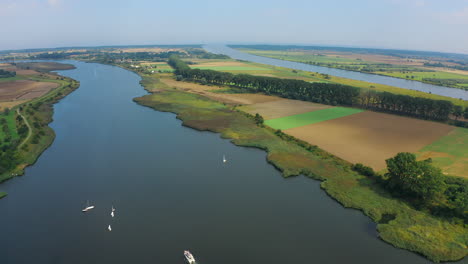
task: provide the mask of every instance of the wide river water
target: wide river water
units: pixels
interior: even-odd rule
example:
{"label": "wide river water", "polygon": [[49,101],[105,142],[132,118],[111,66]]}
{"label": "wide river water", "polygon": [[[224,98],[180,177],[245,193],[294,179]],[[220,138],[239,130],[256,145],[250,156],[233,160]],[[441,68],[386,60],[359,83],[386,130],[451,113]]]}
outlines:
{"label": "wide river water", "polygon": [[[56,133],[55,141],[26,172],[24,176],[15,178],[0,185],[0,189],[9,192],[8,196],[0,201],[0,264],[117,263],[158,263],[162,264],[183,263],[183,250],[190,249],[200,264],[225,264],[374,263],[429,263],[426,259],[416,254],[395,248],[378,239],[374,224],[359,211],[344,208],[325,194],[319,187],[319,182],[301,176],[286,179],[266,161],[266,153],[260,150],[235,146],[215,133],[201,132],[182,126],[172,113],[159,112],[133,103],[132,98],[147,94],[139,84],[140,76],[118,67],[67,60],[78,68],[59,73],[82,82],[80,88],[55,105],[54,121],[50,124]],[[87,213],[80,212],[88,199],[97,208]],[[111,205],[116,208],[115,217],[110,217]],[[225,153],[228,162],[223,164],[222,157]],[[111,233],[107,229],[109,224],[113,227]]]}
{"label": "wide river water", "polygon": [[378,75],[325,67],[290,61],[276,59],[249,54],[229,47],[225,45],[208,44],[203,46],[204,49],[210,52],[218,54],[224,54],[230,56],[231,58],[282,67],[304,71],[315,72],[351,79],[393,86],[401,88],[426,92],[441,95],[458,99],[468,100],[468,91],[459,89],[433,85],[420,82],[386,76]]}

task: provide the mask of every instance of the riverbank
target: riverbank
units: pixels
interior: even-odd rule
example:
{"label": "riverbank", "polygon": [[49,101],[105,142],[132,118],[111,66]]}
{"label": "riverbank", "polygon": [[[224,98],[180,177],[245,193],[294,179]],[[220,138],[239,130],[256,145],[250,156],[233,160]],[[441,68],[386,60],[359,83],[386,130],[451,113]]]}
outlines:
{"label": "riverbank", "polygon": [[333,156],[315,147],[311,148],[300,147],[296,142],[284,140],[268,128],[257,126],[252,117],[229,106],[202,96],[171,88],[161,84],[157,77],[140,74],[143,78],[142,83],[151,94],[133,99],[138,103],[152,108],[159,111],[170,112],[177,114],[177,118],[183,121],[183,125],[199,130],[220,133],[223,138],[229,138],[236,145],[263,149],[268,153],[267,157],[268,161],[282,172],[285,177],[303,174],[311,178],[322,181],[321,186],[330,196],[346,207],[358,209],[362,211],[376,223],[381,239],[397,247],[419,253],[434,261],[453,261],[461,259],[467,255],[466,242],[468,238],[464,227],[413,209],[405,203],[391,197],[372,179],[358,174],[352,171],[349,163]]}
{"label": "riverbank", "polygon": [[227,55],[232,58],[240,60],[272,65],[298,70],[308,71],[314,73],[327,74],[331,76],[335,76],[372,83],[380,84],[412,90],[420,91],[432,94],[436,94],[457,99],[468,100],[468,91],[454,88],[449,88],[442,86],[433,85],[411,80],[405,80],[398,78],[391,77],[359,72],[319,66],[291,61],[276,59],[268,57],[258,56],[251,54],[242,52],[223,45],[203,45],[204,49],[213,53]]}
{"label": "riverbank", "polygon": [[[9,111],[16,113],[10,117],[15,123],[14,128],[19,135],[19,141],[16,147],[12,145],[9,148],[9,155],[15,157],[10,161],[15,164],[13,168],[1,174],[0,175],[0,183],[17,176],[23,175],[25,168],[35,163],[38,158],[52,143],[55,137],[55,132],[47,125],[52,121],[53,111],[53,105],[72,92],[79,87],[79,82],[69,78],[56,75],[52,76],[48,75],[34,76],[27,77],[31,80],[42,82],[56,83],[58,87],[53,89],[44,95],[14,107]],[[3,194],[0,198],[5,197],[6,193]]]}
{"label": "riverbank", "polygon": [[[332,68],[344,70],[378,75],[391,77],[434,85],[464,90],[468,90],[468,77],[465,71],[460,70],[462,73],[447,72],[433,69],[429,66],[424,66],[423,62],[429,63],[423,59],[417,59],[420,63],[414,63],[414,58],[409,63],[409,59],[401,61],[398,63],[389,64],[388,61],[396,61],[397,57],[388,56],[387,60],[380,61],[375,61],[356,59],[360,57],[359,54],[352,54],[342,53],[338,54],[334,53],[326,55],[314,53],[310,51],[270,50],[262,50],[243,48],[236,48],[239,50],[253,55],[267,57],[287,61],[303,63],[316,66]],[[372,58],[372,55],[366,54],[365,58]]]}

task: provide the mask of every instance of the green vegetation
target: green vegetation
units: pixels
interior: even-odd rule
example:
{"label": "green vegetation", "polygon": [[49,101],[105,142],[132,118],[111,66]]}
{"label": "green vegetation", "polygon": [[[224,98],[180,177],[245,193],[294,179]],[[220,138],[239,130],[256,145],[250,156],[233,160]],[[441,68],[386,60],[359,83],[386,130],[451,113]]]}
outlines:
{"label": "green vegetation", "polygon": [[435,153],[433,160],[433,164],[440,167],[445,168],[449,174],[454,175],[462,175],[468,171],[468,129],[464,128],[457,128],[451,132],[447,135],[439,139],[431,144],[426,146],[419,151],[419,156],[424,158],[426,153]]}
{"label": "green vegetation", "polygon": [[184,125],[200,130],[206,130],[221,133],[222,137],[231,139],[235,145],[260,148],[268,152],[267,160],[282,172],[285,177],[301,174],[322,181],[321,186],[328,194],[344,206],[361,210],[375,222],[381,238],[394,246],[417,252],[434,261],[452,261],[461,259],[467,254],[466,245],[468,239],[466,229],[461,223],[452,222],[445,218],[434,216],[427,212],[416,210],[407,202],[394,198],[382,186],[379,180],[374,177],[365,176],[355,172],[350,164],[323,151],[316,147],[295,139],[280,132],[262,126],[259,117],[254,117],[202,96],[161,86],[155,75],[143,75],[143,84],[151,90],[157,88],[158,92],[134,99],[137,103],[162,111],[177,113],[177,118],[182,120]]}
{"label": "green vegetation", "polygon": [[6,108],[4,112],[0,114],[0,125],[1,129],[0,138],[0,147],[9,142],[17,140],[19,136],[17,132],[16,123],[15,119],[16,115],[15,111],[12,111]]}
{"label": "green vegetation", "polygon": [[224,71],[263,71],[268,69],[257,67],[252,67],[232,66],[200,66],[194,65],[190,68],[197,69],[213,70]]}
{"label": "green vegetation", "polygon": [[[225,86],[232,86],[244,89],[249,92],[260,92],[269,95],[274,95],[282,97],[332,105],[353,106],[365,109],[371,109],[375,111],[380,111],[438,121],[447,121],[455,106],[450,101],[436,100],[394,94],[386,92],[381,93],[372,91],[364,92],[355,87],[326,83],[310,83],[302,80],[288,79],[240,74],[235,75],[231,73],[211,70],[191,69],[186,63],[176,56],[171,56],[168,62],[175,70],[178,79],[184,78],[204,84],[211,84]],[[468,126],[468,122],[458,122],[457,125],[464,126]]]}
{"label": "green vegetation", "polygon": [[14,77],[16,76],[16,72],[12,71],[14,72],[3,70],[4,69],[0,69],[0,78],[7,78]]}
{"label": "green vegetation", "polygon": [[420,161],[416,161],[416,155],[409,153],[399,153],[394,157],[386,160],[388,172],[384,175],[388,178],[388,187],[395,192],[398,192],[398,196],[409,198],[415,198],[415,200],[426,204],[434,202],[436,195],[441,193],[444,189],[444,183],[441,170],[431,165],[428,160]]}
{"label": "green vegetation", "polygon": [[[464,107],[468,107],[468,101],[424,92],[400,88],[387,85],[372,83],[323,74],[297,70],[293,71],[291,69],[243,61],[245,68],[251,67],[261,69],[259,70],[247,70],[243,71],[237,70],[233,70],[228,67],[212,67],[213,70],[235,73],[242,73],[254,75],[266,76],[268,75],[272,77],[295,79],[303,80],[309,82],[320,82],[325,83],[340,84],[348,86],[352,86],[360,89],[361,93],[365,93],[369,91],[382,92],[388,92],[394,94],[405,95],[436,100],[443,100],[452,102],[454,105],[458,105]],[[197,65],[191,65],[192,68]],[[215,61],[220,63],[220,60]]]}
{"label": "green vegetation", "polygon": [[[412,66],[401,64],[393,64],[371,61],[365,61],[361,59],[345,58],[332,54],[323,53],[334,51],[365,55],[372,54],[391,56],[398,58],[406,58],[405,61],[410,62],[415,59],[422,60],[450,62],[456,66],[448,66],[453,69],[464,70],[468,69],[468,58],[460,54],[450,54],[423,52],[403,51],[392,51],[368,49],[339,48],[323,47],[285,46],[251,46],[237,45],[232,47],[240,48],[245,52],[256,55],[278,59],[298,62],[320,66],[362,72],[377,74],[418,81],[438,85],[462,89],[468,89],[468,75],[444,72],[421,67],[444,67],[449,65],[439,63],[430,63],[426,62],[419,66]],[[447,60],[447,57],[454,57],[459,58],[456,60]]]}
{"label": "green vegetation", "polygon": [[283,130],[301,126],[303,126],[320,122],[350,115],[364,111],[360,109],[347,108],[343,107],[334,107],[332,108],[322,109],[310,112],[295,115],[272,119],[265,121],[265,124],[275,129],[279,129]]}
{"label": "green vegetation", "polygon": [[418,208],[422,210],[429,210],[432,214],[449,219],[455,222],[458,220],[462,223],[468,224],[468,180],[460,178],[444,177],[440,169],[431,164],[432,160],[430,159],[419,161],[416,160],[416,155],[409,153],[398,153],[395,157],[391,158],[386,161],[388,171],[385,175],[385,179],[384,186],[391,191],[392,195],[404,199]]}
{"label": "green vegetation", "polygon": [[[1,131],[0,134],[2,152],[0,152],[0,183],[11,178],[22,174],[25,167],[34,163],[42,152],[51,144],[55,136],[54,132],[48,125],[52,120],[53,108],[53,104],[77,88],[80,84],[71,79],[63,77],[52,79],[38,75],[28,77],[33,80],[39,81],[54,82],[60,85],[58,88],[52,90],[43,96],[32,100],[3,113],[0,117],[0,122],[7,124],[9,133],[6,129]],[[10,136],[11,140],[4,140]],[[1,121],[3,117],[6,121]]]}

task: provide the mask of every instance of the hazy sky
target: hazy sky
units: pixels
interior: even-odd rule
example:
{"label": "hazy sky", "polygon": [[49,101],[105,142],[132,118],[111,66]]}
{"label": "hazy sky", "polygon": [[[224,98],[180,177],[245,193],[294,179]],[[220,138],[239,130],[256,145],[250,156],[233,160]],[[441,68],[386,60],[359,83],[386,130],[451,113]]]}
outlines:
{"label": "hazy sky", "polygon": [[210,0],[9,0],[0,0],[0,49],[46,48],[50,47],[143,44],[234,43],[321,44],[325,45],[356,46],[440,51],[468,53],[468,0],[280,0],[238,0],[232,1]]}

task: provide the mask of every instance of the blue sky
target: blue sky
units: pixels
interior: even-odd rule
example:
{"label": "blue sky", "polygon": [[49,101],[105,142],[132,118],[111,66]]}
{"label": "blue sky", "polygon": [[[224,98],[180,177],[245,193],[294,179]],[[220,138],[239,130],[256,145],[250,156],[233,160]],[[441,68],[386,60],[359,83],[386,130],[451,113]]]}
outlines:
{"label": "blue sky", "polygon": [[329,0],[325,1],[305,0],[240,0],[232,1],[210,0],[192,0],[188,1],[172,0],[0,0],[0,20],[1,30],[0,49],[46,48],[50,47],[142,44],[231,43],[254,43],[309,44],[427,50],[468,53],[468,0]]}

